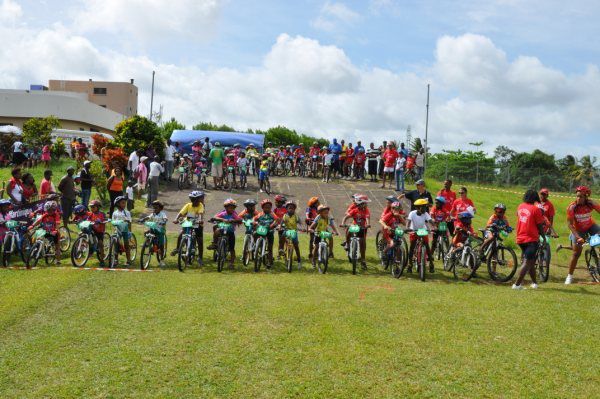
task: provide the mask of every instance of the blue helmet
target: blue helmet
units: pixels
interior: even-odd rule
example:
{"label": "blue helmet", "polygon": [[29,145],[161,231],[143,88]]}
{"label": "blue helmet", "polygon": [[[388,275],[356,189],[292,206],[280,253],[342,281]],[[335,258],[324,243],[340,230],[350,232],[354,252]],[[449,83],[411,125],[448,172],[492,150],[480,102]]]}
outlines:
{"label": "blue helmet", "polygon": [[444,204],[446,203],[446,199],[442,196],[437,196],[435,199],[436,202],[442,202],[440,203]]}
{"label": "blue helmet", "polygon": [[473,217],[473,215],[469,212],[461,212],[460,214],[459,212],[458,218],[461,220],[468,220],[470,221]]}
{"label": "blue helmet", "polygon": [[80,204],[78,205],[76,205],[73,209],[73,213],[77,215],[78,215],[82,214],[86,212],[86,208],[84,205]]}

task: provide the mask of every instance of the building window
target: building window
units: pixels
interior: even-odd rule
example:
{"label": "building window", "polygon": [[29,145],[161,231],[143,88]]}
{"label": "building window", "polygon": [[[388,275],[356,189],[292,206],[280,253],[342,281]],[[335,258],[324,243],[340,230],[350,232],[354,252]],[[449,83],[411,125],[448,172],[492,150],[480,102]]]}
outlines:
{"label": "building window", "polygon": [[104,105],[100,105],[101,107],[105,108],[108,106]]}
{"label": "building window", "polygon": [[13,126],[13,124],[11,123],[0,123],[0,126]]}
{"label": "building window", "polygon": [[80,131],[84,131],[84,128],[80,127],[79,129]]}
{"label": "building window", "polygon": [[95,87],[94,90],[94,95],[107,95],[107,88]]}
{"label": "building window", "polygon": [[99,132],[99,130],[92,128],[90,128],[90,131],[93,132]]}

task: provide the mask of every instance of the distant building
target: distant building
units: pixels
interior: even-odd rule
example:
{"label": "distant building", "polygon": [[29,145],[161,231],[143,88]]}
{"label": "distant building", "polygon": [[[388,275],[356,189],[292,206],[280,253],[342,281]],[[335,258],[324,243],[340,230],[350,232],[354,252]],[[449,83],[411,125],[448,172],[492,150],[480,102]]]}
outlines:
{"label": "distant building", "polygon": [[80,93],[86,93],[88,101],[128,117],[132,116],[137,114],[138,96],[138,88],[134,84],[133,78],[128,82],[116,82],[94,81],[90,79],[86,81],[62,80],[49,80],[48,87],[49,91],[56,91]]}
{"label": "distant building", "polygon": [[127,117],[126,115],[88,101],[88,94],[86,93],[45,90],[41,88],[32,90],[16,90],[0,89],[0,126],[7,125],[22,128],[25,121],[34,117],[40,118],[52,115],[56,116],[59,120],[63,129],[97,132],[112,134],[117,124]]}

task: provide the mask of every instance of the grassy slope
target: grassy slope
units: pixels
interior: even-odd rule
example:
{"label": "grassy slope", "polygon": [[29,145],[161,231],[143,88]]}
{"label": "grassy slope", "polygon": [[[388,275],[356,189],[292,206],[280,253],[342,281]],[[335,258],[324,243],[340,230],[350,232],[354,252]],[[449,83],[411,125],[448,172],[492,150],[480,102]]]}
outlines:
{"label": "grassy slope", "polygon": [[[456,283],[449,274],[438,272],[424,284],[412,276],[396,280],[377,270],[373,250],[369,250],[370,271],[352,277],[347,261],[335,260],[328,275],[321,276],[309,271],[283,273],[279,264],[274,272],[227,271],[219,275],[210,263],[203,271],[142,273],[120,273],[43,269],[31,271],[0,270],[0,397],[327,397],[473,396],[488,397],[592,396],[600,382],[597,371],[600,288],[591,285],[562,286],[565,268],[552,268],[552,280],[538,291],[512,292],[507,285],[492,285],[486,277],[471,283]],[[519,199],[514,195],[474,189],[470,193],[482,215],[498,201],[507,202],[512,217]],[[557,200],[559,234],[565,236],[564,211],[568,200]],[[519,374],[528,367],[531,371],[530,384],[520,383]],[[478,217],[475,224],[483,224],[484,218]],[[339,245],[335,252],[341,259]]]}

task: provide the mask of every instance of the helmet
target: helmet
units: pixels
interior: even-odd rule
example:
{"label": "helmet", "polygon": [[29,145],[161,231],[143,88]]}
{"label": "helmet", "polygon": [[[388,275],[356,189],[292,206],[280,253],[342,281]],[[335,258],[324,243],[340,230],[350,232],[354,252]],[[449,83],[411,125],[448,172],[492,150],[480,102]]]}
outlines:
{"label": "helmet", "polygon": [[435,198],[436,203],[437,202],[442,202],[440,203],[445,204],[446,200],[443,196],[439,196]]}
{"label": "helmet", "polygon": [[6,199],[0,199],[0,206],[5,205],[11,205],[11,204],[10,200]]}
{"label": "helmet", "polygon": [[285,196],[281,195],[276,195],[274,199],[275,199],[275,202],[285,202],[287,200]]}
{"label": "helmet", "polygon": [[58,206],[56,202],[54,201],[47,201],[44,205],[44,211],[47,211],[51,209],[56,209]]}
{"label": "helmet", "polygon": [[160,201],[158,200],[156,200],[152,202],[152,206],[157,206],[161,208],[162,209],[164,208],[164,204]]}
{"label": "helmet", "polygon": [[230,198],[229,198],[225,200],[223,204],[224,207],[231,206],[237,207],[237,203],[234,199]]}
{"label": "helmet", "polygon": [[269,154],[265,153],[266,154],[262,154],[262,157],[266,159],[267,158],[269,157]]}
{"label": "helmet", "polygon": [[254,200],[252,199],[248,199],[244,201],[243,205],[246,207],[255,206],[257,202]]}
{"label": "helmet", "polygon": [[327,146],[323,146],[322,149],[323,150],[327,150],[328,147]]}
{"label": "helmet", "polygon": [[391,204],[391,208],[393,209],[402,208],[402,206],[400,202],[396,201]]}
{"label": "helmet", "polygon": [[365,151],[365,149],[364,148],[360,148],[359,151],[359,153],[364,153]]}
{"label": "helmet", "polygon": [[494,211],[495,209],[499,209],[506,210],[507,209],[506,205],[502,203],[497,203],[494,207]]}
{"label": "helmet", "polygon": [[267,198],[267,199],[262,200],[260,203],[261,208],[265,208],[263,207],[267,204],[271,204],[271,205],[273,204],[271,200]]}
{"label": "helmet", "polygon": [[458,214],[458,218],[461,220],[469,220],[473,218],[473,215],[469,212],[462,212]]}
{"label": "helmet", "polygon": [[254,147],[254,144],[250,143],[247,145],[247,149],[249,147]]}
{"label": "helmet", "polygon": [[416,185],[425,185],[425,181],[422,179],[420,179],[416,181],[415,184]]}
{"label": "helmet", "polygon": [[234,157],[234,154],[230,152],[231,153],[229,153],[225,156],[230,157]]}
{"label": "helmet", "polygon": [[539,193],[542,194],[549,195],[549,189],[547,188],[543,188],[541,189],[540,189]]}
{"label": "helmet", "polygon": [[324,210],[329,210],[330,208],[329,206],[325,205],[320,205],[317,210],[319,212],[323,211]]}
{"label": "helmet", "polygon": [[202,191],[196,190],[191,192],[188,197],[191,199],[197,198],[201,198],[205,196],[205,193]]}
{"label": "helmet", "polygon": [[315,203],[319,201],[319,198],[315,196],[313,197],[312,197],[308,200],[307,205],[308,207],[309,205],[309,207],[314,205]]}
{"label": "helmet", "polygon": [[385,198],[387,202],[393,203],[397,201],[397,197],[392,195],[390,195]]}
{"label": "helmet", "polygon": [[317,146],[318,144],[318,142],[313,142],[313,146]]}
{"label": "helmet", "polygon": [[590,196],[591,194],[591,189],[586,186],[578,186],[575,191],[577,192],[581,192],[582,194],[586,196]]}
{"label": "helmet", "polygon": [[220,141],[219,143],[218,141],[214,143],[214,146],[220,146]]}
{"label": "helmet", "polygon": [[76,205],[73,209],[73,213],[77,215],[78,215],[82,214],[86,212],[86,208],[85,206],[80,204],[81,205]]}
{"label": "helmet", "polygon": [[124,196],[119,196],[117,197],[116,197],[113,203],[115,205],[117,205],[120,201],[128,199]]}
{"label": "helmet", "polygon": [[96,206],[100,208],[102,205],[102,203],[98,200],[93,200],[89,203],[89,207],[91,207]]}
{"label": "helmet", "polygon": [[268,142],[268,145],[271,146],[272,146],[273,143],[272,142]]}
{"label": "helmet", "polygon": [[367,196],[363,194],[360,194],[355,196],[355,203],[358,205],[365,204],[369,202],[371,202]]}
{"label": "helmet", "polygon": [[417,199],[414,203],[415,206],[425,206],[429,205],[429,203],[427,199],[421,198],[422,199]]}
{"label": "helmet", "polygon": [[236,147],[240,147],[242,146],[238,143],[235,143],[233,147],[236,148]]}
{"label": "helmet", "polygon": [[287,201],[285,204],[285,208],[292,207],[296,208],[297,206],[295,202],[291,201]]}
{"label": "helmet", "polygon": [[183,155],[183,158],[189,158],[189,156],[187,153]]}
{"label": "helmet", "polygon": [[291,148],[291,146],[289,145],[287,145],[286,148]]}

